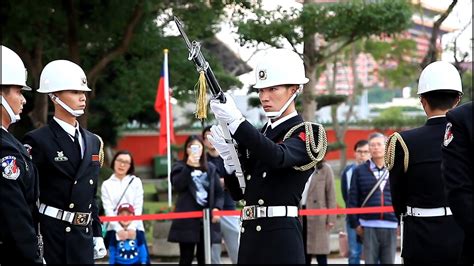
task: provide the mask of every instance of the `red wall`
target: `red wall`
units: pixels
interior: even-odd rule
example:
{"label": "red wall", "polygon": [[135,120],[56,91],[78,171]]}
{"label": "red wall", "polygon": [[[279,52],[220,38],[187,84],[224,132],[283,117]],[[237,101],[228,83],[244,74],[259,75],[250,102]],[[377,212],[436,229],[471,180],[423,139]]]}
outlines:
{"label": "red wall", "polygon": [[[123,136],[119,140],[115,150],[119,150],[124,149],[128,150],[133,154],[136,166],[152,166],[153,161],[153,157],[157,155],[158,149],[158,132],[152,133],[146,132],[148,133],[128,133]],[[347,149],[346,155],[349,160],[354,158],[353,148],[356,142],[361,139],[367,139],[370,133],[374,132],[376,130],[358,129],[348,129],[345,138],[345,142]],[[337,160],[340,156],[340,151],[327,152],[325,159],[328,160]],[[176,145],[182,145],[190,134],[176,134]],[[334,130],[328,128],[327,133],[328,143],[335,142],[336,139]],[[390,134],[394,131],[388,131],[384,134]],[[180,157],[181,159],[181,152]]]}

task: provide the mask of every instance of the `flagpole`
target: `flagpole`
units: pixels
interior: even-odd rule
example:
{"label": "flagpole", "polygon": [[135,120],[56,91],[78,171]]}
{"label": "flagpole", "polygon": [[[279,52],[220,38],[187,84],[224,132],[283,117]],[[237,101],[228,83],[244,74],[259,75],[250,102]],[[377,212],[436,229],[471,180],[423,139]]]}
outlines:
{"label": "flagpole", "polygon": [[167,135],[167,171],[168,177],[167,175],[168,181],[168,206],[171,207],[172,205],[172,198],[171,179],[170,175],[171,171],[171,157],[170,134],[170,119],[169,106],[170,102],[169,91],[169,84],[168,61],[168,49],[164,49],[164,95],[165,99],[167,128],[166,127]]}

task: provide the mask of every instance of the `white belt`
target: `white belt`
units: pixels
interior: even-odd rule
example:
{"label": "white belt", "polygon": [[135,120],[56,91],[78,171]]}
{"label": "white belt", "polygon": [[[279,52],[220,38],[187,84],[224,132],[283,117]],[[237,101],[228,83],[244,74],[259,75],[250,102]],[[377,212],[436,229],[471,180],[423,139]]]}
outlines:
{"label": "white belt", "polygon": [[41,203],[39,209],[40,213],[50,217],[55,218],[59,220],[65,221],[75,225],[87,226],[91,220],[91,213],[73,212],[71,212],[60,209],[50,206]]}
{"label": "white belt", "polygon": [[253,205],[251,206],[245,206],[242,211],[241,220],[251,220],[259,218],[280,217],[298,217],[298,208],[295,206],[261,206]]}
{"label": "white belt", "polygon": [[447,216],[452,215],[452,213],[449,207],[429,208],[416,208],[407,206],[407,213],[405,213],[409,216],[422,217],[432,217]]}

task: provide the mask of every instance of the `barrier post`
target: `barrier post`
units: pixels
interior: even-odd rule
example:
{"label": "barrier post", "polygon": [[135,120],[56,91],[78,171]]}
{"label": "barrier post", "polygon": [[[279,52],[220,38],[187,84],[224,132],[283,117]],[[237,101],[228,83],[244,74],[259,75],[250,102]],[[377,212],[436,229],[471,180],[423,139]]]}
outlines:
{"label": "barrier post", "polygon": [[205,263],[207,264],[211,264],[211,247],[210,228],[210,210],[209,208],[205,208],[204,210],[203,208],[203,217],[204,243]]}

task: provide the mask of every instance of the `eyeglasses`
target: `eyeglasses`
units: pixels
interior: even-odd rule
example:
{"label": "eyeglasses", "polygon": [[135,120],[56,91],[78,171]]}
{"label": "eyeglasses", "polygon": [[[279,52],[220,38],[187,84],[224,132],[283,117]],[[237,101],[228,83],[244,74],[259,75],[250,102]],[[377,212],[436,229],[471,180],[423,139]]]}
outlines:
{"label": "eyeglasses", "polygon": [[363,154],[368,154],[371,152],[369,151],[356,150],[356,153]]}
{"label": "eyeglasses", "polygon": [[116,159],[116,162],[127,165],[130,165],[132,163],[129,161],[122,160],[120,159]]}

